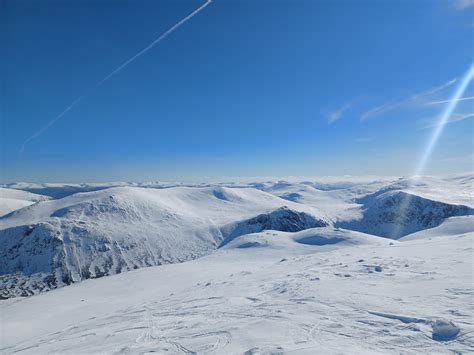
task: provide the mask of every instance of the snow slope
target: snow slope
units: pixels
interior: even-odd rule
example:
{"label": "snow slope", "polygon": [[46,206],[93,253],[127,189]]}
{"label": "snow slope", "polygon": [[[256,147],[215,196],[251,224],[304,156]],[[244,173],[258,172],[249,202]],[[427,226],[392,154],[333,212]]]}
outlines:
{"label": "snow slope", "polygon": [[459,204],[474,207],[474,174],[446,177],[441,177],[425,176],[421,178],[407,177],[409,178],[401,178],[394,182],[386,185],[381,188],[373,195],[367,197],[371,198],[389,191],[403,191],[409,194],[416,195],[428,199],[438,201],[449,204]]}
{"label": "snow slope", "polygon": [[32,204],[0,218],[0,284],[3,297],[29,295],[51,290],[31,297],[0,300],[0,354],[49,354],[129,353],[194,354],[411,354],[428,353],[445,354],[474,352],[473,223],[472,174],[442,178],[430,177],[421,179],[329,178],[319,180],[299,179],[230,182],[207,184],[154,183],[68,184],[13,184],[13,195],[34,188],[54,198]]}
{"label": "snow slope", "polygon": [[344,229],[328,227],[321,227],[317,228],[311,228],[293,233],[274,230],[269,230],[259,233],[253,233],[237,237],[225,244],[221,244],[221,248],[231,249],[236,248],[244,249],[249,248],[261,248],[282,249],[290,251],[296,248],[301,252],[314,252],[314,249],[308,249],[306,245],[317,246],[321,250],[323,247],[331,249],[335,247],[359,245],[390,245],[390,241],[385,238],[378,237]]}
{"label": "snow slope", "polygon": [[[309,184],[309,182],[293,183],[280,181],[275,183],[256,184],[256,188],[275,195],[286,200],[309,206],[315,207],[324,211],[325,215],[335,221],[340,220],[345,220],[358,217],[361,214],[353,208],[358,206],[353,202],[353,196],[345,189],[339,188],[332,190],[320,190]],[[376,191],[375,186],[371,186],[370,192]]]}
{"label": "snow slope", "polygon": [[222,183],[208,187],[195,187],[204,185],[196,183],[191,187],[168,187],[180,184],[154,182],[137,184],[129,183],[89,184],[9,184],[17,189],[41,191],[55,197],[54,200],[19,190],[3,189],[11,194],[33,196],[45,201],[21,209],[0,219],[0,280],[3,285],[0,297],[25,296],[88,279],[100,277],[149,266],[180,262],[203,256],[241,235],[269,230],[295,232],[310,228],[332,225],[369,234],[396,239],[415,232],[438,226],[450,217],[470,215],[474,212],[470,203],[472,176],[465,175],[450,178],[398,179],[356,179],[312,181],[280,181]]}
{"label": "snow slope", "polygon": [[399,239],[404,241],[421,239],[442,237],[452,235],[459,235],[466,234],[470,233],[474,231],[474,216],[468,216],[454,217],[446,219],[442,224],[437,227],[410,234]]}
{"label": "snow slope", "polygon": [[7,188],[0,188],[0,217],[5,215],[11,212],[21,208],[36,203],[34,202],[44,201],[49,199],[48,197],[20,190],[11,189]]}
{"label": "snow slope", "polygon": [[[234,236],[264,230],[266,225],[259,226],[252,223],[252,218],[276,210],[284,206],[288,207],[278,221],[279,226],[273,222],[272,228],[284,230],[292,223],[290,219],[293,214],[304,213],[306,225],[293,226],[300,229],[330,224],[316,217],[318,210],[288,201],[258,190],[220,187],[204,188],[190,188],[184,187],[164,189],[118,187],[91,192],[74,194],[65,198],[47,201],[24,208],[0,219],[0,280],[3,284],[1,297],[24,296],[67,285],[86,279],[110,275],[148,266],[180,262],[202,256],[217,248],[230,232]],[[241,220],[238,233],[222,228]]]}
{"label": "snow slope", "polygon": [[358,201],[363,203],[362,218],[352,221],[342,222],[338,224],[341,227],[393,239],[398,239],[406,235],[422,230],[438,226],[449,217],[474,215],[474,209],[470,207],[463,205],[450,204],[438,201],[431,200],[399,190],[389,190],[382,193],[375,193]]}
{"label": "snow slope", "polygon": [[259,232],[267,230],[290,232],[296,232],[311,228],[328,226],[330,222],[323,219],[315,217],[308,213],[291,210],[285,206],[278,209],[241,221],[233,222],[221,228],[222,232],[225,237],[220,246],[222,246],[228,243],[238,237],[246,234]]}
{"label": "snow slope", "polygon": [[[11,299],[0,302],[0,353],[45,354],[50,353],[73,354],[105,353],[216,354],[434,354],[472,353],[474,349],[472,262],[473,233],[410,241],[395,241],[327,227],[294,233],[267,232],[239,237],[212,254],[189,262],[142,269],[105,278],[93,279],[32,297]],[[329,240],[344,239],[337,243],[323,245],[319,242],[302,244],[300,240],[313,236],[324,237]],[[242,247],[243,243],[262,241],[268,244],[262,247]]]}
{"label": "snow slope", "polygon": [[455,216],[470,215],[474,212],[474,196],[473,175],[464,175],[451,177],[425,177],[421,179],[409,178],[363,181],[327,181],[323,183],[316,181],[303,181],[299,182],[285,181],[255,183],[249,184],[254,187],[273,194],[287,200],[318,208],[338,226],[380,236],[396,239],[415,232],[438,226],[448,218]]}

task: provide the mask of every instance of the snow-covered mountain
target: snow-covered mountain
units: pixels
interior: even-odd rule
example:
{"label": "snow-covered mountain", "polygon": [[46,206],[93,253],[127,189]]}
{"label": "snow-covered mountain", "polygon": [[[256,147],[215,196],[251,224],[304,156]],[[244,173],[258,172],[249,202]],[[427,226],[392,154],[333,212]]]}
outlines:
{"label": "snow-covered mountain", "polygon": [[472,175],[445,178],[331,179],[300,179],[181,184],[172,182],[89,184],[12,184],[0,190],[28,203],[19,205],[0,218],[0,295],[7,299],[0,302],[0,353],[171,353],[207,354],[342,353],[374,354],[385,353],[468,353],[474,351],[472,312],[472,243],[474,235]]}
{"label": "snow-covered mountain", "polygon": [[290,232],[296,232],[311,228],[328,226],[330,222],[323,219],[314,217],[310,214],[289,209],[289,208],[285,206],[268,213],[261,214],[255,217],[241,221],[232,223],[223,227],[222,231],[225,238],[222,242],[221,247],[238,237],[247,234],[261,232],[267,230]]}
{"label": "snow-covered mountain", "polygon": [[0,352],[6,354],[147,354],[347,354],[470,354],[474,348],[473,333],[472,241],[474,234],[455,234],[409,241],[398,241],[327,227],[291,233],[269,231],[239,237],[213,253],[202,258],[184,263],[146,268],[99,279],[93,279],[32,297],[0,301],[1,326]]}
{"label": "snow-covered mountain", "polygon": [[39,184],[37,183],[31,183],[20,182],[16,183],[5,184],[1,187],[15,190],[24,191],[57,199],[72,195],[76,193],[97,191],[113,187],[126,186],[130,185],[124,182],[108,183],[76,184],[48,183]]}
{"label": "snow-covered mountain", "polygon": [[464,205],[451,204],[432,200],[399,190],[390,190],[381,193],[379,192],[359,200],[363,204],[362,211],[362,217],[355,220],[341,222],[337,224],[342,227],[388,238],[397,239],[409,234],[438,226],[450,217],[474,215],[474,209]]}
{"label": "snow-covered mountain", "polygon": [[0,217],[5,215],[11,212],[30,205],[40,201],[44,201],[49,199],[49,197],[32,193],[25,191],[15,189],[3,188],[0,187]]}
{"label": "snow-covered mountain", "polygon": [[66,285],[86,279],[115,274],[143,267],[181,262],[207,254],[218,247],[225,238],[269,229],[295,231],[317,226],[329,225],[329,221],[316,217],[317,211],[312,208],[290,202],[259,190],[220,187],[208,188],[188,188],[150,189],[126,187],[118,187],[98,191],[76,194],[60,199],[48,201],[25,208],[0,219],[0,276],[2,284],[2,297],[23,296]]}
{"label": "snow-covered mountain", "polygon": [[[11,196],[28,198],[32,201],[43,201],[0,218],[0,277],[3,297],[32,294],[84,280],[149,266],[180,262],[202,256],[242,235],[270,230],[295,232],[316,227],[328,226],[335,222],[337,226],[385,237],[396,238],[439,225],[449,217],[473,214],[473,208],[429,199],[422,196],[444,199],[451,184],[470,184],[469,175],[452,179],[427,178],[422,181],[407,179],[388,179],[314,182],[308,181],[275,181],[219,184],[209,187],[196,187],[204,184],[193,184],[189,187],[172,187],[178,184],[154,183],[131,184],[125,183],[101,184],[44,184],[40,185],[9,184],[16,189],[2,188]],[[470,197],[457,192],[455,196],[449,195],[450,202],[454,200],[468,201]],[[56,198],[25,192],[20,189],[42,192]]]}
{"label": "snow-covered mountain", "polygon": [[[403,179],[347,180],[340,182],[327,180],[323,182],[293,181],[223,183],[205,187],[200,183],[184,186],[174,183],[147,183],[137,184],[123,183],[101,184],[9,184],[16,189],[3,188],[6,196],[29,198],[27,206],[0,218],[0,280],[2,284],[2,297],[25,296],[67,285],[91,278],[96,278],[150,266],[181,262],[203,256],[243,235],[270,230],[296,232],[313,228],[335,225],[342,228],[394,239],[419,231],[438,226],[450,217],[473,215],[472,207],[450,203],[455,201],[470,202],[466,189],[452,188],[457,191],[448,195],[449,186],[466,186],[473,181],[467,176],[449,178]],[[46,193],[50,196],[37,195],[19,189]]]}

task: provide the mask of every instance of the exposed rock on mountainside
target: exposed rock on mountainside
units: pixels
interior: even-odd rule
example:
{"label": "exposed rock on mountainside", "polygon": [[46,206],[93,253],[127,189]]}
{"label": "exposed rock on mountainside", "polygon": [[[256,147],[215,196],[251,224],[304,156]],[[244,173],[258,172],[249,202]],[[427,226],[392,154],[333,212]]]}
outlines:
{"label": "exposed rock on mountainside", "polygon": [[[53,199],[18,190],[9,190],[10,197],[26,196],[38,201],[0,218],[0,269],[1,297],[25,296],[88,279],[111,275],[149,266],[183,262],[211,253],[220,246],[238,245],[243,248],[266,245],[295,248],[295,244],[326,248],[370,240],[380,242],[374,235],[394,239],[443,224],[442,231],[472,231],[470,219],[474,212],[469,202],[470,190],[464,187],[472,180],[464,177],[451,179],[428,178],[422,181],[401,180],[377,180],[371,184],[364,180],[350,184],[334,185],[335,189],[324,191],[318,189],[308,182],[288,182],[284,181],[242,184],[237,187],[224,187],[220,185],[205,187],[173,187],[163,188],[143,187],[95,185],[44,185],[45,189],[72,193],[66,197]],[[294,233],[295,243],[285,244],[283,233]],[[274,238],[256,237],[256,233],[270,231]],[[73,193],[75,188],[85,191],[92,188],[101,188],[97,191]],[[451,223],[452,217],[462,218]],[[15,187],[30,188],[28,184]],[[327,227],[317,231],[312,228]],[[352,231],[364,232],[363,236]],[[422,237],[436,234],[425,233]]]}
{"label": "exposed rock on mountainside", "polygon": [[383,193],[364,198],[363,215],[361,219],[357,220],[337,223],[337,225],[345,228],[394,239],[398,239],[406,235],[422,230],[438,226],[449,217],[472,215],[474,214],[474,209],[468,206],[451,204],[428,199],[401,191],[388,191]]}
{"label": "exposed rock on mountainside", "polygon": [[49,201],[22,209],[0,220],[5,228],[0,230],[0,281],[3,287],[1,293],[2,298],[28,295],[78,282],[85,279],[102,277],[144,267],[181,262],[202,256],[214,250],[231,231],[226,228],[235,221],[244,221],[233,229],[246,233],[274,229],[292,231],[328,224],[301,210],[312,211],[301,205],[293,204],[294,210],[284,207],[293,203],[255,189],[205,188],[188,188],[152,189],[121,187],[105,190],[76,194],[62,199]]}
{"label": "exposed rock on mountainside", "polygon": [[261,214],[252,218],[225,226],[222,230],[225,237],[224,241],[220,244],[223,246],[239,236],[247,234],[260,232],[266,230],[272,230],[286,232],[296,232],[311,228],[328,226],[329,222],[322,219],[318,219],[308,213],[295,211],[285,206],[269,213]]}

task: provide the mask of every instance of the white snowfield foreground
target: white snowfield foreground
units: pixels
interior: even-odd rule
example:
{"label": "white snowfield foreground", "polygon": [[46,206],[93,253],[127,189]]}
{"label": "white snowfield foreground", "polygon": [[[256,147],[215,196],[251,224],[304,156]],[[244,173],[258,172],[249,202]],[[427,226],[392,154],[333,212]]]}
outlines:
{"label": "white snowfield foreground", "polygon": [[[356,179],[313,181],[247,182],[209,186],[173,187],[156,183],[140,186],[46,185],[17,184],[4,187],[46,194],[50,197],[0,218],[0,266],[2,294],[12,298],[0,301],[0,354],[50,354],[384,354],[446,354],[474,352],[474,291],[473,287],[474,229],[472,175],[445,178],[428,178],[421,180]],[[30,297],[14,297],[22,290],[29,294],[49,290]],[[47,288],[44,279],[56,278],[57,283]],[[57,282],[65,275],[71,276],[70,282]]]}
{"label": "white snowfield foreground", "polygon": [[[0,302],[2,352],[6,354],[16,353],[35,354],[59,353],[79,354],[98,353],[139,354],[155,352],[161,354],[259,354],[359,354],[470,353],[474,348],[472,269],[472,233],[406,241],[394,241],[347,231],[331,231],[316,229],[293,234],[272,231],[247,236],[241,241],[236,240],[211,255],[185,263],[146,268],[117,275],[83,282],[32,297],[11,299]],[[456,338],[445,341],[433,340],[433,327],[437,320],[448,320],[461,329]],[[336,243],[324,245],[318,238],[313,244],[303,244],[302,239],[321,234],[327,241],[343,239]]]}

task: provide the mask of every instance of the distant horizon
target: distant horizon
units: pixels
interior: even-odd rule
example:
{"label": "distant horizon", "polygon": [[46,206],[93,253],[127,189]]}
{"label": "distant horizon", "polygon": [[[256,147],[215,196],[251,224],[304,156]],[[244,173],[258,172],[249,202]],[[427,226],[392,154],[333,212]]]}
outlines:
{"label": "distant horizon", "polygon": [[[0,182],[0,185],[4,187],[8,185],[22,184],[53,185],[94,185],[94,184],[107,186],[109,184],[141,184],[143,185],[156,183],[199,184],[224,184],[262,182],[306,182],[304,181],[325,183],[336,182],[343,182],[347,178],[347,182],[365,180],[370,181],[379,180],[402,179],[411,179],[417,177],[416,175],[375,175],[371,174],[365,175],[353,175],[347,174],[345,175],[324,175],[300,176],[296,175],[270,176],[234,176],[212,177],[192,177],[181,179],[177,178],[159,179],[129,180],[92,180],[88,181],[84,180],[59,181],[16,181]],[[469,172],[454,173],[438,174],[427,174],[421,175],[421,178],[448,178],[474,175],[474,171]]]}

